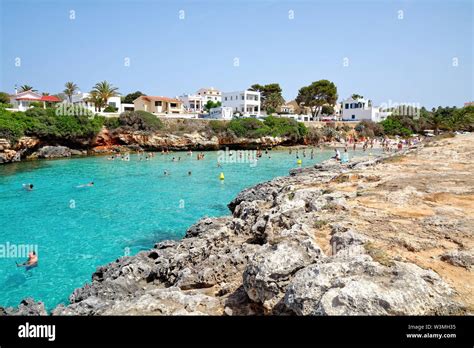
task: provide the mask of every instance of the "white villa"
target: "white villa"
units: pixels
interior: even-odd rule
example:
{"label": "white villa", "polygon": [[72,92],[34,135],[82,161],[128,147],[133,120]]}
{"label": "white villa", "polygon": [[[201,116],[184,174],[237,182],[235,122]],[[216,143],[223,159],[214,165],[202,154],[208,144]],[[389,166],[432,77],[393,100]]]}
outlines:
{"label": "white villa", "polygon": [[245,91],[240,91],[224,93],[222,95],[222,107],[231,107],[234,113],[238,113],[244,116],[260,116],[260,111],[261,97],[260,92],[255,91],[243,90]]}
{"label": "white villa", "polygon": [[222,102],[222,92],[221,92],[213,87],[209,87],[211,88],[203,88],[199,89],[196,93],[197,95],[202,97],[202,101],[204,106],[208,101],[218,102]]}
{"label": "white villa", "polygon": [[[86,92],[79,92],[71,96],[72,104],[81,105],[91,111],[96,112],[94,103],[89,100],[91,94]],[[107,105],[117,108],[117,112],[120,113],[124,111],[134,111],[134,104],[122,104],[120,94],[119,96],[111,97],[107,100]],[[70,103],[68,98],[62,102],[65,103]]]}
{"label": "white villa", "polygon": [[205,103],[203,101],[203,97],[199,95],[195,94],[196,95],[189,94],[185,94],[181,96],[178,98],[182,101],[184,110],[187,112],[192,113],[199,113],[203,112]]}
{"label": "white villa", "polygon": [[204,107],[209,100],[215,103],[222,101],[222,93],[218,90],[213,87],[208,88],[202,88],[198,90],[195,94],[184,94],[178,98],[183,102],[183,107],[186,112],[191,113],[200,113],[204,112]]}
{"label": "white villa", "polygon": [[356,99],[352,99],[352,96],[342,101],[342,121],[353,121],[370,120],[375,122],[379,122],[384,120],[392,113],[382,111],[379,107],[375,107],[370,104],[369,100],[362,98]]}
{"label": "white villa", "polygon": [[55,96],[47,96],[39,94],[30,90],[18,93],[15,88],[15,94],[10,95],[10,103],[12,104],[13,108],[18,110],[23,111],[27,110],[32,102],[38,102],[42,103],[44,108],[46,107],[46,102],[53,103],[58,103],[62,100]]}

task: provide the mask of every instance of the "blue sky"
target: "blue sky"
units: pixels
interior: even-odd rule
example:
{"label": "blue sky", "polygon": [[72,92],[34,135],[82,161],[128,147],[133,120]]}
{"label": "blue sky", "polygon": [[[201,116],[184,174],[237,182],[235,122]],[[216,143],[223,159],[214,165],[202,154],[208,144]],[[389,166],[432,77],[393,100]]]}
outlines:
{"label": "blue sky", "polygon": [[[62,91],[65,81],[74,81],[82,91],[89,91],[96,82],[106,80],[117,86],[122,94],[139,90],[150,95],[174,96],[194,92],[201,87],[215,86],[224,92],[245,89],[254,83],[280,82],[286,100],[294,99],[300,87],[320,79],[329,79],[337,85],[340,99],[354,93],[362,94],[376,104],[394,102],[420,103],[430,108],[439,105],[460,106],[467,101],[474,100],[473,83],[474,18],[472,0],[416,0],[393,1],[359,0],[308,1],[258,0],[196,0],[192,1],[110,0],[0,0],[1,8],[1,53],[0,90],[13,93],[14,85],[30,84],[40,91],[55,93]],[[21,66],[15,67],[15,58],[21,58]],[[126,58],[130,59],[130,66],[124,66]],[[75,19],[70,19],[70,11],[74,11]],[[294,12],[294,19],[289,19],[290,11]],[[239,59],[239,66],[234,66],[235,58]],[[344,58],[348,58],[348,66],[344,66]]]}

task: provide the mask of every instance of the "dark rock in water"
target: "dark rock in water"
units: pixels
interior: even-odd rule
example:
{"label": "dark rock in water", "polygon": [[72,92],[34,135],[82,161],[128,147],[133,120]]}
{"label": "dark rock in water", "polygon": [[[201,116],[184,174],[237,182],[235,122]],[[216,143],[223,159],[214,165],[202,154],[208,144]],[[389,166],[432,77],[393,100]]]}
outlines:
{"label": "dark rock in water", "polygon": [[71,151],[72,150],[67,147],[63,146],[44,146],[37,151],[36,154],[38,158],[55,158],[70,157],[71,155]]}
{"label": "dark rock in water", "polygon": [[80,156],[87,155],[87,151],[83,150],[81,150],[71,149],[70,151],[71,155],[76,156]]}
{"label": "dark rock in water", "polygon": [[26,316],[34,316],[47,315],[47,312],[43,303],[39,301],[35,302],[33,298],[26,298],[20,302],[19,306],[15,308],[13,307],[0,307],[0,315],[5,315]]}

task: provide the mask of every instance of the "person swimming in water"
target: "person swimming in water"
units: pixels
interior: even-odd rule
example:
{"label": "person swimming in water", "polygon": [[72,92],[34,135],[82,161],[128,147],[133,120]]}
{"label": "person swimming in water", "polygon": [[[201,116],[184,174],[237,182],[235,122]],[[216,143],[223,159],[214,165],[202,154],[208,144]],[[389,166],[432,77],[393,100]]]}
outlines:
{"label": "person swimming in water", "polygon": [[22,185],[24,189],[28,191],[32,191],[34,186],[34,185],[30,183],[28,184],[24,184]]}
{"label": "person swimming in water", "polygon": [[190,171],[188,171],[188,176],[191,176],[192,174],[192,172]]}
{"label": "person swimming in water", "polygon": [[92,187],[94,186],[94,182],[90,182],[86,184],[84,184],[77,186],[77,188]]}
{"label": "person swimming in water", "polygon": [[335,149],[335,155],[331,158],[336,160],[339,161],[341,160],[341,155],[338,149]]}
{"label": "person swimming in water", "polygon": [[169,175],[169,171],[168,170],[164,170],[164,175],[167,176]]}
{"label": "person swimming in water", "polygon": [[38,264],[38,256],[37,256],[35,251],[31,251],[28,255],[28,260],[23,263],[20,264],[16,263],[17,267],[25,267],[27,271],[28,270],[37,266]]}

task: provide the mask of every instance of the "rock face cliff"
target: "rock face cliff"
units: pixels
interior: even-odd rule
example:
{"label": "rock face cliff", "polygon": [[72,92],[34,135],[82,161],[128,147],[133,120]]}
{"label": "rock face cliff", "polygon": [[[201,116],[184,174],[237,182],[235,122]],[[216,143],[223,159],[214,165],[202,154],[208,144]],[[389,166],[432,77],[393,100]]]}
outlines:
{"label": "rock face cliff", "polygon": [[243,191],[229,205],[232,216],[202,220],[190,227],[182,241],[161,241],[151,249],[130,257],[123,257],[96,270],[90,283],[74,291],[67,306],[61,305],[53,310],[52,315],[238,315],[261,314],[290,315],[425,315],[473,313],[473,294],[472,260],[474,215],[473,136],[463,136],[428,145],[423,148],[408,150],[405,154],[355,160],[343,165],[330,161],[305,169],[292,171],[290,176],[278,178]]}
{"label": "rock face cliff", "polygon": [[92,139],[87,141],[74,139],[65,143],[61,141],[42,140],[34,137],[22,137],[13,146],[8,140],[0,138],[0,164],[20,161],[25,159],[70,157],[76,155],[98,154],[141,150],[152,151],[159,151],[163,149],[176,151],[197,150],[217,150],[227,147],[238,149],[251,149],[271,147],[279,145],[296,145],[295,141],[289,138],[281,137],[241,138],[211,136],[202,132],[196,132],[177,134],[158,132],[147,132],[119,129],[112,131],[104,128]]}

